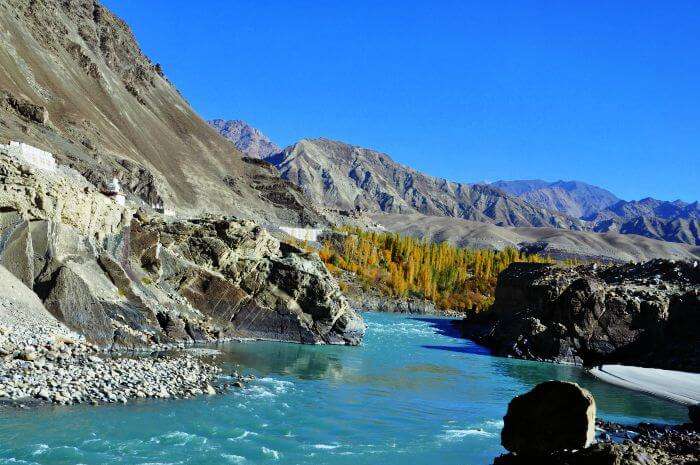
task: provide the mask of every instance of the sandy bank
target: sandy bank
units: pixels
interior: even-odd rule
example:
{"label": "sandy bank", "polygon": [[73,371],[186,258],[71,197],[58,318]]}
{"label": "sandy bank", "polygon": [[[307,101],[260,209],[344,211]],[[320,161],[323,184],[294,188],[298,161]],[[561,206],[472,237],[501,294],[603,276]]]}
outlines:
{"label": "sandy bank", "polygon": [[689,405],[700,403],[700,374],[667,370],[617,365],[605,365],[589,370],[592,375],[604,381],[623,387],[643,392],[674,401],[682,404]]}

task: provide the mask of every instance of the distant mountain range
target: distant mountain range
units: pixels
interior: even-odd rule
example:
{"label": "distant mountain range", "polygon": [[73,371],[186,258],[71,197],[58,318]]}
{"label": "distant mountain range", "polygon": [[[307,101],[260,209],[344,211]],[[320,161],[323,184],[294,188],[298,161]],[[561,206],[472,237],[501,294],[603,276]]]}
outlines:
{"label": "distant mountain range", "polygon": [[[377,151],[327,139],[304,139],[282,150],[260,157],[279,169],[282,178],[296,184],[315,204],[343,210],[358,210],[371,213],[414,214],[459,218],[502,226],[527,227],[552,227],[562,229],[633,234],[666,241],[700,245],[700,209],[697,202],[665,201],[648,198],[638,201],[624,201],[606,189],[579,181],[559,181],[527,180],[499,181],[489,184],[465,184],[432,177],[396,162],[388,155]],[[258,157],[260,143],[249,143],[251,139],[267,140],[266,147],[275,145],[255,130],[230,130],[231,125],[211,122],[220,132],[250,157]],[[240,121],[235,127],[250,127]],[[257,139],[244,134],[258,134]]]}
{"label": "distant mountain range", "polygon": [[656,239],[700,245],[700,237],[698,233],[700,229],[700,209],[697,202],[687,203],[680,201],[664,201],[648,198],[637,201],[623,201],[605,189],[578,181],[566,181],[548,182],[540,180],[518,180],[516,181],[499,181],[491,184],[522,199],[531,204],[543,208],[559,211],[586,221],[590,229],[596,232],[619,232],[625,234],[635,234]]}
{"label": "distant mountain range", "polygon": [[679,200],[673,201],[663,201],[650,198],[646,198],[639,201],[620,201],[584,219],[593,224],[593,230],[597,232],[619,232],[623,234],[634,234],[676,242],[683,242],[691,244],[700,245],[700,208],[698,202],[686,203]]}

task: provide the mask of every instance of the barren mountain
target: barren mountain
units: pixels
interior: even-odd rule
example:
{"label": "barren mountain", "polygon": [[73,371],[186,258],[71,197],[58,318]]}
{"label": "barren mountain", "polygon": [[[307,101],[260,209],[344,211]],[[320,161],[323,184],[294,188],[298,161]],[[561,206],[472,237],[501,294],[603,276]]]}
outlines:
{"label": "barren mountain", "polygon": [[515,181],[497,181],[491,185],[514,195],[535,206],[549,210],[556,211],[578,218],[591,215],[621,200],[612,193],[602,188],[578,181],[564,181],[548,182],[540,180],[517,180]]}
{"label": "barren mountain", "polygon": [[245,161],[234,147],[197,115],[165,76],[164,70],[143,54],[127,25],[95,0],[3,0],[0,4],[0,140],[18,140],[55,153],[60,163],[72,166],[97,185],[116,174],[132,196],[150,205],[161,203],[182,213],[217,212],[284,223],[315,223],[324,221],[322,215],[311,208],[300,193],[266,166]]}
{"label": "barren mountain", "polygon": [[253,158],[263,159],[273,154],[280,152],[281,148],[274,143],[258,129],[241,120],[231,120],[215,119],[207,122],[212,126],[224,137],[233,142],[237,149],[247,156]]}
{"label": "barren mountain", "polygon": [[266,159],[276,166],[284,178],[298,185],[308,197],[319,204],[346,210],[359,209],[372,212],[401,213],[418,213],[461,218],[500,225],[515,226],[547,226],[569,229],[579,229],[583,227],[580,221],[562,214],[543,210],[490,186],[461,184],[429,176],[393,161],[388,155],[376,151],[326,139],[303,140]]}
{"label": "barren mountain", "polygon": [[643,261],[658,258],[693,260],[700,258],[700,247],[691,245],[667,242],[634,235],[611,233],[598,233],[550,228],[515,227],[502,227],[454,218],[427,216],[417,214],[403,215],[374,214],[371,218],[390,231],[438,242],[447,241],[459,246],[474,248],[491,248],[502,249],[508,247],[513,247],[557,258],[591,259],[616,262]]}
{"label": "barren mountain", "polygon": [[637,234],[642,236],[674,242],[682,242],[690,244],[700,245],[700,206],[697,201],[692,203],[687,203],[677,200],[672,202],[646,198],[639,201],[620,201],[603,210],[585,218],[591,222],[596,232],[618,231],[624,234]]}

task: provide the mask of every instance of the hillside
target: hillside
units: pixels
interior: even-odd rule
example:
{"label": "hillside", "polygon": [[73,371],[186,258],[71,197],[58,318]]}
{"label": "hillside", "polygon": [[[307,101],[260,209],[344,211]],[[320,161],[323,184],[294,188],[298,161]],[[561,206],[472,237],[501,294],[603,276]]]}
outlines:
{"label": "hillside", "polygon": [[580,229],[584,226],[580,221],[555,212],[544,211],[491,186],[461,184],[429,176],[394,161],[387,155],[373,150],[325,139],[309,140],[305,139],[266,159],[278,168],[283,178],[299,186],[306,195],[318,204],[340,209],[392,213],[413,213],[460,218],[506,226],[546,226],[569,229]]}
{"label": "hillside", "polygon": [[564,181],[548,182],[540,180],[517,180],[515,181],[497,181],[491,185],[512,194],[537,207],[560,212],[573,217],[579,218],[593,214],[621,200],[612,193],[602,188],[578,181]]}
{"label": "hillside", "polygon": [[207,122],[225,138],[231,141],[237,149],[246,156],[253,158],[263,159],[273,154],[280,152],[281,148],[274,143],[258,129],[241,120],[231,120],[215,119]]}
{"label": "hillside", "polygon": [[499,250],[511,247],[559,259],[573,258],[623,262],[634,261],[644,261],[657,258],[696,260],[700,257],[700,247],[685,244],[671,243],[639,236],[613,233],[597,233],[549,228],[524,228],[504,227],[452,218],[426,216],[417,214],[407,215],[392,215],[374,214],[373,219],[390,231],[439,242],[446,241],[461,247],[478,248],[495,248]]}
{"label": "hillside", "polygon": [[4,0],[0,5],[0,141],[18,140],[55,153],[59,163],[71,165],[97,186],[116,174],[131,196],[151,205],[160,203],[183,214],[202,212],[223,213],[284,223],[316,223],[325,221],[292,185],[281,180],[268,167],[244,161],[234,147],[197,115],[167,78],[163,69],[143,54],[127,25],[94,0],[63,1],[57,0]]}

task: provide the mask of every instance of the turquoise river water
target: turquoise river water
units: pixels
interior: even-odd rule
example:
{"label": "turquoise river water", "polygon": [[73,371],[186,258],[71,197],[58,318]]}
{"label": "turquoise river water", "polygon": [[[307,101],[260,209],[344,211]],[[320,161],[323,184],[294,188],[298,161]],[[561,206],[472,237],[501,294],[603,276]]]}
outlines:
{"label": "turquoise river water", "polygon": [[493,357],[474,343],[455,337],[448,320],[372,313],[364,314],[369,326],[364,344],[359,347],[305,346],[265,342],[230,344],[222,347],[221,364],[257,375],[258,380],[225,395],[186,400],[146,401],[126,405],[47,407],[32,410],[0,409],[0,464],[269,464],[450,464],[486,464],[502,451],[498,438],[508,400],[543,380],[556,379],[575,381],[591,390],[597,400],[599,417],[620,422],[652,421],[678,423],[686,419],[683,407],[596,381],[579,368]]}

